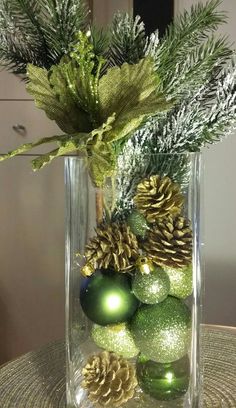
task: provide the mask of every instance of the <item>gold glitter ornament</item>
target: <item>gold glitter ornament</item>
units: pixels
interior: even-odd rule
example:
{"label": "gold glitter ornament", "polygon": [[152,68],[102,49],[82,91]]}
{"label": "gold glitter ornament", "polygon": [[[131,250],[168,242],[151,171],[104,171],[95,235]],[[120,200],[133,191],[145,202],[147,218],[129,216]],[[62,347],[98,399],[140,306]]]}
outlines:
{"label": "gold glitter ornament", "polygon": [[175,268],[181,268],[190,264],[192,260],[192,232],[189,220],[182,217],[173,218],[169,216],[158,221],[148,233],[146,241],[142,244],[147,256],[151,258],[154,263],[161,266],[167,266]]}
{"label": "gold glitter ornament", "polygon": [[168,363],[179,360],[181,358],[187,353],[191,342],[191,313],[187,306],[180,300],[169,295],[163,302],[153,305],[143,305],[138,309],[133,318],[130,325],[130,329],[136,344],[142,354],[148,359],[161,363]]}
{"label": "gold glitter ornament", "polygon": [[134,264],[139,255],[139,250],[137,238],[131,231],[129,226],[124,223],[121,224],[117,223],[112,223],[110,224],[103,224],[96,228],[96,236],[90,239],[90,241],[85,249],[85,255],[87,262],[93,265],[95,269],[100,268],[107,269],[109,266],[119,272],[125,272],[133,267]]}
{"label": "gold glitter ornament", "polygon": [[180,214],[184,201],[184,197],[181,192],[180,187],[177,183],[173,183],[169,177],[164,177],[162,178],[158,175],[154,175],[149,178],[142,181],[137,187],[137,192],[134,198],[134,202],[137,208],[145,217],[149,223],[154,223],[160,218],[165,217],[168,215],[176,215]]}
{"label": "gold glitter ornament", "polygon": [[121,324],[102,326],[94,324],[91,331],[91,335],[93,339],[97,346],[116,353],[121,356],[125,358],[132,358],[138,355],[139,351],[135,344],[128,326],[127,323],[121,323]]}
{"label": "gold glitter ornament", "polygon": [[115,407],[119,407],[133,397],[137,384],[137,380],[135,367],[126,360],[114,353],[105,351],[91,356],[82,371],[84,379],[82,383],[82,387],[88,390],[88,398],[92,401],[102,406]]}

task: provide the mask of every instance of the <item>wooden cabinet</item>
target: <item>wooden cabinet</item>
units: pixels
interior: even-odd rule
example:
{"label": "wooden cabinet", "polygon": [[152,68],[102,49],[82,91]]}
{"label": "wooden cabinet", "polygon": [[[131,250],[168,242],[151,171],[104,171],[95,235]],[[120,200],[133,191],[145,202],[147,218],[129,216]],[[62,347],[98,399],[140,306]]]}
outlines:
{"label": "wooden cabinet", "polygon": [[0,100],[13,99],[23,100],[32,99],[30,95],[27,92],[25,88],[25,82],[22,80],[17,76],[10,73],[6,71],[0,71]]}
{"label": "wooden cabinet", "polygon": [[29,157],[18,157],[0,164],[0,267],[0,364],[30,350],[35,349],[46,343],[63,337],[64,329],[64,198],[63,159],[59,159],[46,168],[36,173],[31,170]]}
{"label": "wooden cabinet", "polygon": [[[0,260],[1,264],[0,277],[0,314],[1,318],[0,331],[0,364],[30,350],[38,347],[57,338],[63,337],[64,327],[64,196],[63,159],[57,161],[50,166],[35,174],[31,169],[30,157],[19,157],[0,164]],[[29,97],[25,90],[25,83],[21,82],[19,78],[6,72],[0,72],[0,153],[4,153],[24,143],[35,141],[39,138],[62,133],[56,124],[48,119],[43,111],[36,108],[34,103]],[[48,145],[44,147],[37,147],[34,152],[42,153],[53,147]]]}
{"label": "wooden cabinet", "polygon": [[[15,148],[21,144],[38,140],[40,138],[61,134],[62,132],[54,122],[49,120],[44,112],[36,108],[33,101],[11,101],[0,101],[0,153],[4,153]],[[37,147],[35,151],[41,153],[49,150],[50,145]]]}

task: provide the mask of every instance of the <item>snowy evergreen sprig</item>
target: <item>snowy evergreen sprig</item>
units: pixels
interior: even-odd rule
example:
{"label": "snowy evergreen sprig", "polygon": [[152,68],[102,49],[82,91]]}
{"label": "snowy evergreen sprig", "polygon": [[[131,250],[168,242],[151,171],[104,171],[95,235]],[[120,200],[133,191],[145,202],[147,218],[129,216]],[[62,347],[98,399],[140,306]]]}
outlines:
{"label": "snowy evergreen sprig", "polygon": [[109,58],[111,65],[121,65],[125,62],[132,64],[134,64],[147,55],[155,56],[159,42],[158,32],[153,33],[150,37],[147,37],[145,31],[145,26],[140,17],[138,15],[134,18],[127,13],[118,12],[118,13],[114,15],[111,28],[111,36],[109,54]]}
{"label": "snowy evergreen sprig", "polygon": [[[162,80],[164,90],[168,88],[169,84],[174,77],[176,80],[176,68],[184,64],[188,55],[193,53],[197,47],[201,46],[218,27],[226,21],[226,14],[217,10],[217,6],[222,2],[219,0],[211,0],[204,5],[200,3],[192,7],[190,12],[186,11],[181,15],[175,19],[173,23],[168,28],[164,37],[161,42],[159,47],[157,50],[155,59],[156,63],[156,68]],[[201,57],[200,52],[197,56]],[[176,87],[178,87],[178,83],[176,83]]]}
{"label": "snowy evergreen sprig", "polygon": [[25,74],[27,69],[27,64],[31,63],[38,66],[48,68],[59,62],[63,55],[68,54],[76,33],[80,30],[84,30],[88,22],[88,9],[84,0],[0,0],[0,63],[4,65],[12,72],[20,74]]}
{"label": "snowy evergreen sprig", "polygon": [[153,118],[144,127],[136,133],[135,138],[142,139],[145,144],[146,151],[150,154],[155,152],[164,153],[175,153],[194,152],[198,151],[207,144],[214,143],[232,132],[236,126],[236,67],[233,59],[228,67],[223,69],[220,74],[216,84],[209,81],[206,85],[199,88],[195,95],[188,99],[183,100],[182,103],[173,110],[157,119]]}
{"label": "snowy evergreen sprig", "polygon": [[217,81],[209,81],[197,90],[195,94],[184,100],[170,112],[149,120],[142,129],[138,130],[125,146],[118,160],[119,202],[118,212],[129,211],[132,207],[132,198],[135,193],[137,184],[143,178],[143,174],[149,176],[153,174],[168,175],[184,189],[188,182],[189,174],[189,161],[186,152],[199,152],[203,146],[217,142],[231,133],[236,129],[236,66],[234,58],[217,76]]}
{"label": "snowy evergreen sprig", "polygon": [[176,65],[174,69],[172,69],[172,75],[168,74],[169,77],[167,83],[165,83],[165,78],[162,82],[161,89],[170,96],[181,100],[186,97],[189,98],[190,95],[194,95],[198,91],[201,86],[206,84],[209,80],[213,81],[217,81],[218,74],[222,69],[225,64],[232,56],[232,51],[225,37],[214,38],[216,37],[212,36],[206,40],[206,41],[192,49],[191,52],[187,53],[183,62],[179,61]]}

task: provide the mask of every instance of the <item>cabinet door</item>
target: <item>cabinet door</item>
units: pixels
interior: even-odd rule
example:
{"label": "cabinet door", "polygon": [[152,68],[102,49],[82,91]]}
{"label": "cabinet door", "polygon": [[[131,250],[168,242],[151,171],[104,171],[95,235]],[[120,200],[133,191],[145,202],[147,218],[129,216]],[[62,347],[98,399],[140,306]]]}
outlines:
{"label": "cabinet door", "polygon": [[25,88],[25,82],[21,80],[22,79],[18,76],[14,75],[4,70],[0,72],[0,100],[11,99],[32,99],[32,98],[27,92]]}
{"label": "cabinet door", "polygon": [[[41,110],[37,109],[32,101],[0,101],[0,153],[5,153],[21,144],[35,141],[40,138],[61,134],[61,131],[54,122],[48,119],[45,113]],[[48,151],[51,145],[39,147],[35,150],[38,152],[43,152]]]}

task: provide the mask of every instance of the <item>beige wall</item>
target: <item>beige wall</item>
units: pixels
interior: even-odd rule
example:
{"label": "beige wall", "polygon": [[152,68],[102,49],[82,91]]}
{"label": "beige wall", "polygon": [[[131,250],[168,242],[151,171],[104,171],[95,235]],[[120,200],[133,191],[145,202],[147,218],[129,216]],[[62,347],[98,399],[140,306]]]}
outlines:
{"label": "beige wall", "polygon": [[93,9],[94,21],[98,24],[102,26],[103,26],[110,22],[114,13],[119,10],[120,11],[131,11],[132,9],[133,4],[133,0],[94,0],[93,3]]}

